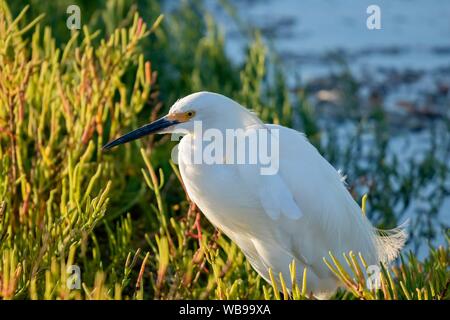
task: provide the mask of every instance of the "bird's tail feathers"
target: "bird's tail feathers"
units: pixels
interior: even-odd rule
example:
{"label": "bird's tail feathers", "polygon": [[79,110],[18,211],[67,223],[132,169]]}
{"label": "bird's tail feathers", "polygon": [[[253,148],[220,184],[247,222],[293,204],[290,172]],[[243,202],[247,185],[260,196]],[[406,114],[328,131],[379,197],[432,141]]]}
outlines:
{"label": "bird's tail feathers", "polygon": [[397,227],[393,229],[387,230],[375,229],[375,238],[378,254],[380,261],[384,263],[388,263],[395,259],[398,255],[400,251],[404,246],[406,242],[408,235],[407,230],[407,226],[410,220],[407,220]]}

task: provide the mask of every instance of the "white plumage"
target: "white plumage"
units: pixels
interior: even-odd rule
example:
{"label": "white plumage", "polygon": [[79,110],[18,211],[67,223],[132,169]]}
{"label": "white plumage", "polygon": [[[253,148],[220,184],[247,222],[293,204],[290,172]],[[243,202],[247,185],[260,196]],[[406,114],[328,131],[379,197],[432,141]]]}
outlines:
{"label": "white plumage", "polygon": [[[253,267],[265,280],[270,281],[268,270],[272,269],[275,274],[282,273],[285,279],[290,279],[289,264],[295,259],[298,279],[302,279],[303,269],[307,267],[307,288],[317,296],[323,297],[332,294],[340,284],[337,279],[323,262],[323,257],[327,257],[330,250],[337,258],[350,251],[362,254],[369,265],[390,261],[395,258],[406,240],[405,232],[401,229],[390,230],[382,234],[372,226],[346,188],[339,173],[319,153],[303,134],[282,126],[262,123],[255,115],[229,98],[214,93],[198,92],[176,102],[169,112],[169,118],[192,111],[196,114],[192,119],[169,126],[158,131],[162,133],[181,131],[186,133],[179,145],[178,159],[181,175],[189,195],[212,224],[221,230],[240,247]],[[223,132],[227,129],[265,128],[279,134],[279,172],[275,175],[260,175],[258,166],[233,164],[193,164],[188,155],[192,155],[196,139],[202,138],[193,135],[193,121],[201,121],[204,130],[213,128]]]}
{"label": "white plumage", "polygon": [[[318,295],[334,293],[339,283],[323,261],[330,251],[340,258],[343,252],[361,252],[369,265],[392,260],[404,243],[405,235],[401,232],[383,239],[372,226],[350,194],[341,180],[341,176],[319,153],[307,140],[304,135],[294,130],[278,125],[265,125],[269,129],[279,129],[280,147],[280,171],[276,176],[258,174],[256,169],[251,170],[248,165],[217,165],[203,164],[191,165],[189,159],[183,159],[186,148],[191,148],[190,135],[186,136],[180,141],[179,162],[181,175],[189,195],[211,222],[233,240],[242,250],[256,271],[269,282],[268,268],[271,268],[275,274],[282,272],[285,279],[290,279],[289,265],[295,258],[297,270],[297,279],[301,279],[303,268],[307,267],[307,288]],[[193,109],[199,117],[204,113],[203,128],[235,129],[254,126],[255,116],[233,101],[217,94],[203,92],[191,95],[181,100],[170,111],[178,112]],[[292,210],[276,207],[294,200],[299,210]],[[274,214],[266,209],[271,205],[280,212]],[[226,114],[226,116],[213,118],[214,114]]]}

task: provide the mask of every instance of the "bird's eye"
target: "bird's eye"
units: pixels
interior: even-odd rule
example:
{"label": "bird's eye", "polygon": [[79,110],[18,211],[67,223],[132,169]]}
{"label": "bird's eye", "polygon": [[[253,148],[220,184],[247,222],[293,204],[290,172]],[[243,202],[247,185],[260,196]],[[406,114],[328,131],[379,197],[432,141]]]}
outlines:
{"label": "bird's eye", "polygon": [[193,111],[189,111],[186,113],[189,118],[193,117],[195,114],[195,112]]}

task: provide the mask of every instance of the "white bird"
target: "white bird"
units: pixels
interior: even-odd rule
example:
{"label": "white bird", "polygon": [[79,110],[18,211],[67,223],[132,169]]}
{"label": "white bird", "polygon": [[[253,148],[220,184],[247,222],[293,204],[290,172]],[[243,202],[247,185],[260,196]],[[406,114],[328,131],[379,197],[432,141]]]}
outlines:
{"label": "white bird", "polygon": [[[341,284],[322,260],[332,252],[338,259],[344,253],[361,253],[370,266],[392,261],[406,242],[406,234],[402,227],[382,232],[372,226],[346,188],[341,176],[307,139],[302,133],[279,125],[263,124],[258,117],[236,102],[222,95],[208,92],[197,92],[177,101],[171,108],[167,116],[131,132],[105,145],[107,149],[152,133],[185,133],[179,144],[178,160],[181,176],[189,196],[213,225],[221,230],[240,247],[252,266],[266,281],[270,282],[269,269],[277,276],[281,271],[284,279],[290,279],[289,264],[295,259],[297,279],[301,279],[304,268],[307,268],[307,289],[318,297],[329,297]],[[253,128],[264,129],[277,138],[279,164],[276,174],[264,175],[260,172],[262,164],[241,164],[225,162],[219,163],[198,163],[192,160],[192,156],[201,144],[204,137],[194,133],[196,121],[201,124],[204,132],[210,129],[226,137],[226,130],[242,130],[247,133]],[[240,151],[234,146],[233,152]],[[225,160],[230,155],[224,153]]]}

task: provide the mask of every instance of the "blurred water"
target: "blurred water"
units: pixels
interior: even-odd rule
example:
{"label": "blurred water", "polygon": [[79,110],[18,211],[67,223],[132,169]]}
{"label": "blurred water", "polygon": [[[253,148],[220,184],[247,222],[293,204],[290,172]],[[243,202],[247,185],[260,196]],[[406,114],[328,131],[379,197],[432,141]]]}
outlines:
{"label": "blurred water", "polygon": [[[385,99],[386,107],[389,111],[404,113],[403,109],[398,107],[399,101],[409,103],[414,100],[417,108],[432,108],[434,113],[443,113],[439,106],[431,105],[429,97],[443,90],[447,95],[450,82],[450,0],[382,0],[378,1],[360,0],[356,1],[336,0],[286,0],[282,1],[270,0],[257,1],[251,0],[228,0],[237,10],[237,14],[245,24],[255,26],[262,30],[264,37],[282,58],[292,87],[299,78],[304,83],[327,75],[335,69],[329,54],[338,52],[347,62],[350,69],[357,79],[371,86],[369,90],[381,90]],[[233,20],[225,13],[219,1],[207,0],[207,6],[218,19],[226,36],[228,53],[236,61],[241,61],[248,39]],[[368,15],[366,11],[370,4],[379,5],[381,12],[381,30],[369,30],[366,25]],[[392,84],[396,86],[395,90],[389,90]]]}
{"label": "blurred water", "polygon": [[[291,63],[301,68],[300,72],[307,77],[315,73],[303,67],[314,64],[319,64],[320,60],[314,59],[329,51],[341,49],[353,56],[352,67],[362,65],[404,68],[431,69],[442,66],[450,66],[450,0],[380,0],[376,1],[370,0],[349,1],[345,0],[283,0],[243,1],[231,0],[242,20],[263,30],[266,37],[272,40],[275,48],[283,56],[290,57]],[[226,18],[222,11],[217,10],[219,3],[209,0],[207,3],[220,19],[225,19],[224,29],[229,38],[228,47],[231,56],[239,56],[247,40],[239,34],[236,25]],[[381,30],[369,30],[366,25],[367,16],[366,9],[371,4],[379,5],[381,12]],[[311,61],[298,63],[298,58],[311,56]]]}

